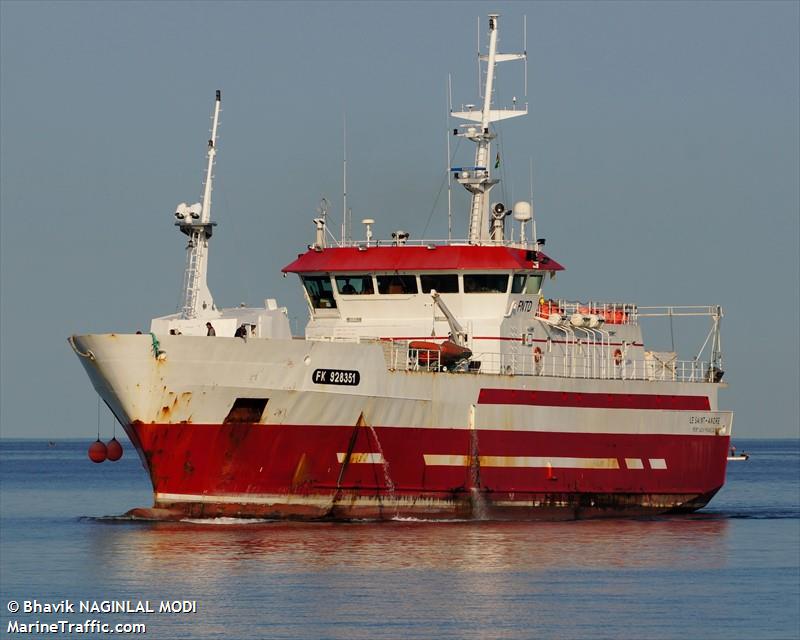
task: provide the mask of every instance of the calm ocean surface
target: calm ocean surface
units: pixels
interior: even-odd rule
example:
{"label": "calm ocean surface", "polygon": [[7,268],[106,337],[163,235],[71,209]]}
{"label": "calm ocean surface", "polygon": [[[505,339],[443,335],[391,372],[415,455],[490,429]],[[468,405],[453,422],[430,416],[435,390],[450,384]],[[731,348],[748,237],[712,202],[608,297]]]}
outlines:
{"label": "calm ocean surface", "polygon": [[[145,623],[150,638],[771,638],[800,638],[800,442],[772,440],[736,440],[737,447],[753,454],[749,461],[729,464],[728,483],[707,508],[696,515],[653,519],[554,523],[429,523],[411,522],[340,524],[221,521],[214,522],[142,523],[101,518],[152,504],[148,480],[131,446],[119,463],[94,465],[85,457],[88,440],[56,442],[3,440],[0,444],[0,589],[4,637],[10,620],[54,622],[58,620]],[[8,614],[8,601],[40,600],[146,600],[197,600],[197,613]]]}

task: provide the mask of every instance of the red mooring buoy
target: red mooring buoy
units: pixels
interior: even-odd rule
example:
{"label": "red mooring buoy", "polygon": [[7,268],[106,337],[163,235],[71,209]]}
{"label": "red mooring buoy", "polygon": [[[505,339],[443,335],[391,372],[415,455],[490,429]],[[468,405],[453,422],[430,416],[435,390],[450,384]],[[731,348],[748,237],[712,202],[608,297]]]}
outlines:
{"label": "red mooring buoy", "polygon": [[120,442],[114,437],[106,444],[106,456],[108,460],[114,462],[119,460],[123,455],[123,448]]}
{"label": "red mooring buoy", "polygon": [[88,456],[91,461],[95,463],[101,463],[105,461],[107,457],[107,446],[98,438],[95,442],[91,444],[88,450]]}

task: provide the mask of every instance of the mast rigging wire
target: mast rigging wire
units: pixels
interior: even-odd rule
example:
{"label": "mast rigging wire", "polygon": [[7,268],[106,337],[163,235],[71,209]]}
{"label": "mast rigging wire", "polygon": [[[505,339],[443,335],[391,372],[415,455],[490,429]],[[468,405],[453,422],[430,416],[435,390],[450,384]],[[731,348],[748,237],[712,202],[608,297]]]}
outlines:
{"label": "mast rigging wire", "polygon": [[[445,185],[449,179],[450,175],[449,168],[440,184],[440,185],[435,198],[424,228],[420,237],[423,239],[428,229]],[[450,165],[452,166],[453,159],[454,159],[461,143],[461,138],[459,137],[450,159]]]}

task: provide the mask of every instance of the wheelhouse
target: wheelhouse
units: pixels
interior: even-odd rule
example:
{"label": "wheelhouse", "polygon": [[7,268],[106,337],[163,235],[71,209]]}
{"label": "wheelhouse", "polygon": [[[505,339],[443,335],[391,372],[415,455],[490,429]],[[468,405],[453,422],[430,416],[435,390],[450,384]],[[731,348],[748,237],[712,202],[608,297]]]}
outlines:
{"label": "wheelhouse", "polygon": [[298,273],[302,283],[310,315],[306,336],[321,339],[395,338],[401,336],[447,335],[448,331],[431,295],[436,293],[462,324],[490,335],[501,336],[500,326],[511,305],[523,298],[535,304],[541,294],[543,280],[547,274],[553,275],[563,267],[542,253],[506,245],[488,246],[453,245],[393,246],[312,247],[283,269],[284,273]]}

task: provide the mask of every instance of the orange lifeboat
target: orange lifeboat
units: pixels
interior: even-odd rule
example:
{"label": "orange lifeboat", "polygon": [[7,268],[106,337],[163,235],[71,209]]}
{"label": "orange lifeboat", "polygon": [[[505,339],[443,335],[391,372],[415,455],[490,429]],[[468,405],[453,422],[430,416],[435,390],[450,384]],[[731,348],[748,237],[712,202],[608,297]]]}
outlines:
{"label": "orange lifeboat", "polygon": [[450,340],[441,343],[437,343],[428,341],[410,341],[409,348],[418,351],[417,360],[420,365],[426,366],[438,363],[444,366],[449,366],[472,356],[471,350],[465,347],[460,346]]}

